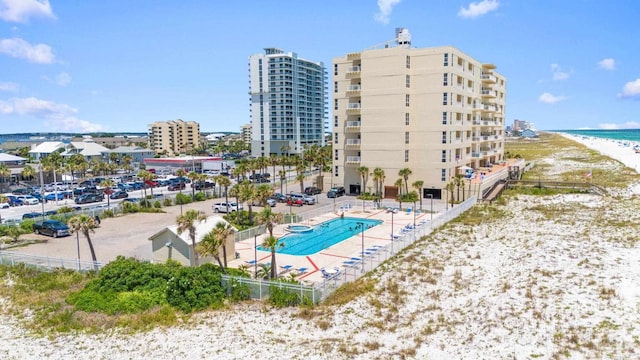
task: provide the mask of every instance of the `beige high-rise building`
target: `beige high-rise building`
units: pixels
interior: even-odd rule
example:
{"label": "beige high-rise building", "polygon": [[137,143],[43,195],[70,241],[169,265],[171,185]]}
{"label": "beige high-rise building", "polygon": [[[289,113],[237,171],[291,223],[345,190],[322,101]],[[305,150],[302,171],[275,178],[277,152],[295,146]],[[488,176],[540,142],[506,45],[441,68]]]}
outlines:
{"label": "beige high-rise building", "polygon": [[166,151],[167,155],[172,156],[187,152],[199,146],[200,142],[200,134],[199,123],[192,121],[184,121],[178,118],[177,120],[163,121],[155,122],[149,125],[149,133],[148,135],[150,147],[156,153],[162,153]]}
{"label": "beige high-rise building", "polygon": [[441,199],[445,197],[446,184],[457,174],[464,173],[465,167],[477,168],[501,161],[504,155],[504,129],[506,90],[506,79],[495,71],[496,65],[481,62],[452,46],[429,48],[412,48],[410,36],[406,29],[397,29],[396,39],[378,47],[352,53],[333,59],[332,79],[333,83],[332,121],[333,133],[333,184],[345,186],[347,193],[374,192],[372,175],[368,176],[367,189],[361,189],[362,177],[358,169],[364,165],[371,173],[378,167],[384,170],[384,197],[393,198],[398,193],[394,183],[400,178],[399,171],[404,168],[410,168],[409,186],[418,179],[425,182],[421,190],[423,198]]}
{"label": "beige high-rise building", "polygon": [[252,135],[252,125],[250,124],[246,124],[241,126],[241,131],[242,141],[246,143],[246,144],[250,146],[251,145]]}

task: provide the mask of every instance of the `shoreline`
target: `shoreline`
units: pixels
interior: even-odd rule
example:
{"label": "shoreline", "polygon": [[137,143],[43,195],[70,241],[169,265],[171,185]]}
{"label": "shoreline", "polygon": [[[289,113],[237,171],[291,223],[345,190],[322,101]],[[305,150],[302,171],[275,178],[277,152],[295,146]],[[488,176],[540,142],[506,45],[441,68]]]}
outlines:
{"label": "shoreline", "polygon": [[640,147],[640,144],[632,141],[603,138],[581,135],[577,135],[558,132],[557,134],[586,146],[591,149],[620,162],[639,173],[640,173],[640,153],[635,152],[634,147]]}

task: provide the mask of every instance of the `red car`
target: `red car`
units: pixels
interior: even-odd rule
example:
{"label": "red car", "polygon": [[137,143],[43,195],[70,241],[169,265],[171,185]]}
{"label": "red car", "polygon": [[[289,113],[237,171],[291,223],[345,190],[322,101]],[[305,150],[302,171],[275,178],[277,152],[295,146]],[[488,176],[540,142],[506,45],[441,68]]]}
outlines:
{"label": "red car", "polygon": [[173,183],[168,186],[168,191],[173,191],[185,189],[185,184],[184,182],[181,182],[177,183]]}
{"label": "red car", "polygon": [[289,197],[287,200],[287,205],[294,206],[303,206],[303,200],[301,199]]}

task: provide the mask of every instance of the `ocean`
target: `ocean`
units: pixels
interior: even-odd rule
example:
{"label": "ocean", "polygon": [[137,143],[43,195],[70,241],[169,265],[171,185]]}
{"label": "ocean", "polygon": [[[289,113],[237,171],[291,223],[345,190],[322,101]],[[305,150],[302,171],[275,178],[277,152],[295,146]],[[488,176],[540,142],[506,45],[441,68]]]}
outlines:
{"label": "ocean", "polygon": [[576,135],[580,135],[599,138],[604,138],[616,140],[621,140],[633,142],[640,143],[640,129],[618,129],[614,130],[560,130],[550,131],[553,132],[564,133]]}

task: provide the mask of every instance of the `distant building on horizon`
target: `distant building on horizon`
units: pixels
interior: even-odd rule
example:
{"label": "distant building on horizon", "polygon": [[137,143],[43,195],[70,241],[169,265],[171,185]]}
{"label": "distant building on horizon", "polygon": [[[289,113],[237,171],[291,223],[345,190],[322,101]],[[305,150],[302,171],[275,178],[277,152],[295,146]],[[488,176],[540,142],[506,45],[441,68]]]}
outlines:
{"label": "distant building on horizon", "polygon": [[413,171],[408,180],[410,192],[413,181],[424,181],[420,191],[422,198],[445,198],[447,185],[454,177],[465,173],[462,169],[486,167],[503,160],[504,154],[506,79],[495,71],[496,65],[481,62],[452,46],[425,48],[412,48],[410,33],[405,29],[397,29],[395,39],[374,48],[351,52],[333,59],[333,120],[333,156],[332,183],[345,186],[347,193],[356,194],[362,191],[372,191],[372,174],[368,176],[367,188],[360,183],[364,180],[359,168],[367,166],[369,174],[379,167],[384,171],[383,197],[395,198],[398,192],[396,184],[401,169],[407,168]]}
{"label": "distant building on horizon", "polygon": [[286,53],[279,48],[265,48],[264,54],[254,54],[249,57],[249,63],[251,110],[251,156],[263,156],[302,153],[305,147],[315,144],[322,146],[325,144],[324,135],[326,121],[327,89],[326,80],[327,76],[324,64],[300,58],[293,52]]}
{"label": "distant building on horizon", "polygon": [[182,154],[192,150],[200,146],[201,139],[199,122],[191,121],[183,121],[182,119],[154,122],[148,126],[149,130],[148,136],[150,148],[157,154],[165,153],[170,156]]}
{"label": "distant building on horizon", "polygon": [[514,119],[513,126],[511,130],[515,132],[520,132],[526,129],[530,129],[534,131],[535,133],[535,125],[532,123],[527,121],[516,119]]}
{"label": "distant building on horizon", "polygon": [[249,147],[251,144],[252,128],[252,124],[246,124],[241,126],[241,131],[240,133],[242,137],[242,141],[244,141]]}

